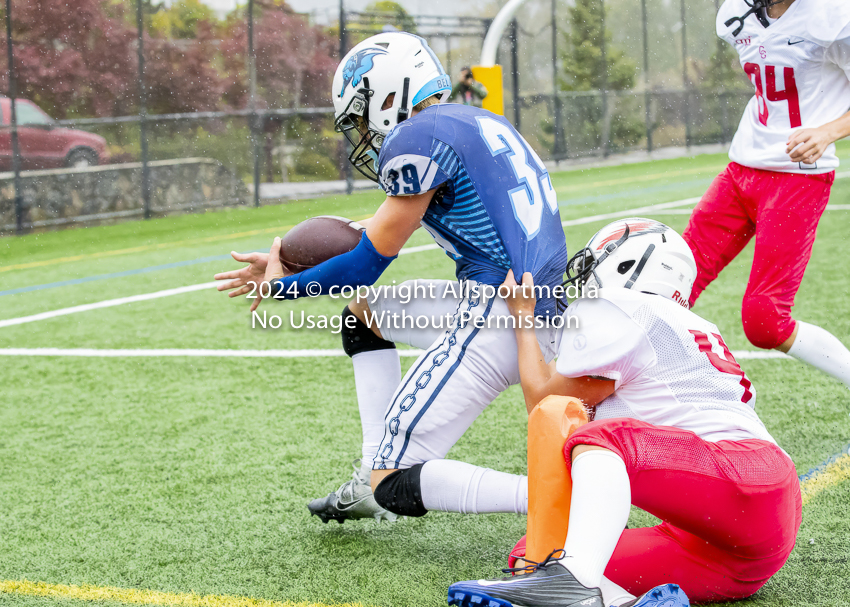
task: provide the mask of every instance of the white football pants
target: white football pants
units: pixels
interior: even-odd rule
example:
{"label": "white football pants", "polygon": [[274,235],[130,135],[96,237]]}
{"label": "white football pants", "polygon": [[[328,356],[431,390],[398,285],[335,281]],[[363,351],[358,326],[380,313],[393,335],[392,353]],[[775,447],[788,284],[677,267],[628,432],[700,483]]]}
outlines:
{"label": "white football pants", "polygon": [[[475,281],[415,280],[402,283],[419,295],[407,301],[397,293],[387,292],[369,305],[378,320],[383,339],[425,350],[404,376],[386,411],[384,436],[374,460],[374,469],[402,469],[434,459],[442,459],[487,405],[506,388],[519,382],[517,348],[512,318],[504,300],[481,293]],[[560,334],[555,323],[536,329],[538,341],[548,363],[556,355]],[[427,326],[421,321],[416,325],[416,318],[428,318]]]}

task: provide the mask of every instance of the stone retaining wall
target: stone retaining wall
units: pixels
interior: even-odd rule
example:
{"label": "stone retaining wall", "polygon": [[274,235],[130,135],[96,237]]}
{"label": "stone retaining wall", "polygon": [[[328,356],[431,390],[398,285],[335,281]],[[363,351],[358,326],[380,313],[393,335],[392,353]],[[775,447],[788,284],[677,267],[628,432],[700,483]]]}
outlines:
{"label": "stone retaining wall", "polygon": [[[127,163],[78,169],[61,169],[22,172],[21,176],[24,208],[23,219],[25,228],[46,228],[105,221],[130,217],[142,217],[144,212],[141,194],[141,163]],[[203,158],[184,159],[150,162],[151,209],[155,216],[197,211],[212,207],[247,205],[250,197],[247,187],[235,174],[217,161]],[[16,222],[14,202],[13,173],[0,173],[0,230],[7,232],[15,229]]]}

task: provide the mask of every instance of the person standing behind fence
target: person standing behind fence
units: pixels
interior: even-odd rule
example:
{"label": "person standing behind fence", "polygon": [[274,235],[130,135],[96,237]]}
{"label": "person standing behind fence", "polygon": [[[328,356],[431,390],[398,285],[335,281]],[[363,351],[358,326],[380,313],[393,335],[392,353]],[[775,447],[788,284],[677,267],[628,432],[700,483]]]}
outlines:
{"label": "person standing behind fence", "polygon": [[694,210],[683,236],[693,250],[699,273],[690,297],[690,305],[755,235],[756,241],[754,259],[742,305],[743,329],[750,342],[759,348],[780,350],[835,377],[850,387],[850,352],[839,339],[820,327],[792,319],[791,310],[814,244],[818,222],[827,205],[838,162],[834,142],[850,134],[850,36],[850,4],[845,0],[726,0],[717,18],[717,34],[737,50],[743,68],[757,91],[749,103],[731,145],[729,166],[717,177]]}
{"label": "person standing behind fence", "polygon": [[472,71],[470,67],[465,67],[461,69],[460,80],[452,89],[449,100],[452,102],[460,103],[477,107],[482,107],[482,100],[487,97],[488,93],[487,89],[480,83],[474,79]]}

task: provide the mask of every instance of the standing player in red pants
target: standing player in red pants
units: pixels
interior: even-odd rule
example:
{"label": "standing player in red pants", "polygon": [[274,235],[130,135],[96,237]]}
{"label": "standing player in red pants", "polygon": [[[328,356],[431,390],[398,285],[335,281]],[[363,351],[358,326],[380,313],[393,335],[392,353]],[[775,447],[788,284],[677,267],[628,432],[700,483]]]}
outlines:
{"label": "standing player in red pants", "polygon": [[825,329],[791,318],[791,309],[810,257],[819,220],[826,207],[838,163],[834,142],[850,134],[850,2],[843,0],[726,0],[717,15],[717,33],[738,51],[743,69],[755,86],[756,94],[748,105],[732,143],[728,168],[716,178],[694,211],[683,236],[693,250],[699,272],[690,299],[691,306],[725,266],[735,258],[752,237],[756,237],[755,256],[742,306],[743,329],[751,344],[763,349],[778,349],[837,378],[850,387],[850,351]]}

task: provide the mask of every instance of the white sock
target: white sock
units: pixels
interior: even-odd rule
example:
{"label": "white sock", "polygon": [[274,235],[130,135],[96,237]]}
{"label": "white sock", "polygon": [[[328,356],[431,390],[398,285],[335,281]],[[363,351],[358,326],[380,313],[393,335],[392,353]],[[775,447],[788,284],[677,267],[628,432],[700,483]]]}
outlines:
{"label": "white sock", "polygon": [[850,388],[850,352],[844,344],[829,332],[817,326],[797,320],[797,337],[788,352],[788,354],[815,367],[841,381]]}
{"label": "white sock", "polygon": [[522,514],[527,514],[528,506],[528,488],[527,477],[499,472],[462,462],[450,460],[430,460],[423,465],[420,476],[422,499],[425,509],[441,511],[478,514],[500,512]]}
{"label": "white sock", "polygon": [[352,358],[357,396],[363,436],[361,467],[361,472],[368,480],[378,448],[384,436],[385,425],[384,418],[392,397],[401,380],[400,358],[396,349],[383,349],[356,354]]}
{"label": "white sock", "polygon": [[599,585],[601,591],[603,596],[603,601],[606,607],[616,607],[636,598],[635,596],[631,594],[621,587],[603,576]]}
{"label": "white sock", "polygon": [[630,484],[624,462],[618,455],[610,451],[592,450],[580,454],[573,463],[571,473],[573,485],[568,533],[564,548],[566,558],[561,563],[568,568],[578,581],[587,587],[599,587],[607,564],[628,521],[631,502]]}

